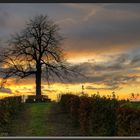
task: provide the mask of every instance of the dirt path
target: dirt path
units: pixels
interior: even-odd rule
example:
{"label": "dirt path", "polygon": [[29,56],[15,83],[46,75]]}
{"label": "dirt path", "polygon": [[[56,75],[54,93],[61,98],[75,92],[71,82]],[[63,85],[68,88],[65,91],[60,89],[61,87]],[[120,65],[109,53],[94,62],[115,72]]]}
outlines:
{"label": "dirt path", "polygon": [[48,125],[47,129],[48,135],[49,136],[82,136],[81,132],[80,132],[79,128],[77,128],[72,125],[71,118],[69,114],[65,113],[62,112],[59,105],[56,104],[58,103],[54,104],[51,107],[51,109],[48,115],[48,121],[47,119]]}

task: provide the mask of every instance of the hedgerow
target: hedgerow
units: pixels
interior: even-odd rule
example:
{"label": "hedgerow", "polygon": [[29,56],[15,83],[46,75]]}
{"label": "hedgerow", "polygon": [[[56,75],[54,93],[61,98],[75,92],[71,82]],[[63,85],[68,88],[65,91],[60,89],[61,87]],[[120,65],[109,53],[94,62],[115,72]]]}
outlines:
{"label": "hedgerow", "polygon": [[123,106],[125,107],[120,107],[118,110],[117,114],[117,118],[118,130],[117,135],[122,136],[140,136],[140,109],[136,109],[129,107],[127,107]]}
{"label": "hedgerow", "polygon": [[21,99],[22,98],[18,96],[16,97],[8,97],[0,100],[0,135],[4,135],[2,134],[7,133],[9,132],[10,124],[11,120],[15,118],[19,111],[21,111],[22,108],[23,110],[23,104]]}
{"label": "hedgerow", "polygon": [[[134,136],[140,136],[140,109],[127,107],[126,106],[125,104],[129,104],[129,101],[122,100],[124,101],[119,101],[115,98],[112,98],[102,97],[98,95],[93,95],[92,97],[84,96],[78,96],[70,94],[66,94],[61,96],[61,98],[59,102],[60,107],[63,113],[69,113],[71,117],[71,119],[73,126],[78,126],[81,131],[82,135],[99,136],[129,136],[127,135]],[[123,106],[124,103],[125,106]]]}

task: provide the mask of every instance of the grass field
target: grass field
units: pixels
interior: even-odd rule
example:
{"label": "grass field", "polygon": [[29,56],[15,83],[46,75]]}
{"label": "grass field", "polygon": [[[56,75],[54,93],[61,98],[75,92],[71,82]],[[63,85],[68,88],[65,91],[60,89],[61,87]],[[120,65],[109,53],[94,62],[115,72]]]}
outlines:
{"label": "grass field", "polygon": [[140,109],[140,102],[127,102],[126,104],[125,102],[122,106],[136,109]]}

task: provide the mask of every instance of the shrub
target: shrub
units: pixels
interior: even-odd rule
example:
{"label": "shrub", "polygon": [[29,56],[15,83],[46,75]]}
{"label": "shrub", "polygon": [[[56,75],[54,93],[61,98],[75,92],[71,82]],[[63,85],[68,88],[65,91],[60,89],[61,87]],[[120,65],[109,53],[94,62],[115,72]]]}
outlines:
{"label": "shrub", "polygon": [[90,120],[91,106],[91,102],[90,98],[86,96],[82,96],[81,98],[80,96],[80,106],[79,110],[80,116],[80,128],[83,135],[90,135]]}
{"label": "shrub", "polygon": [[118,110],[117,122],[118,126],[118,135],[121,136],[140,136],[140,109],[136,109],[128,107],[120,107]]}
{"label": "shrub", "polygon": [[21,102],[21,97],[11,97],[9,98],[5,98],[4,101],[5,99],[6,108],[5,109],[9,111],[10,115],[10,116],[15,117],[17,113],[21,110],[22,103]]}
{"label": "shrub", "polygon": [[0,101],[0,133],[3,133],[8,132],[9,128],[9,124],[11,120],[15,117],[16,117],[17,113],[20,111],[23,106],[23,103],[21,103],[21,97],[9,97],[5,98],[1,100]]}
{"label": "shrub", "polygon": [[75,96],[77,95],[73,96],[70,98],[70,113],[73,126],[78,127],[79,125],[79,112],[80,100],[79,96]]}
{"label": "shrub", "polygon": [[4,110],[0,109],[0,134],[2,132],[6,132],[7,130],[8,125],[10,120],[10,115],[8,111],[6,110]]}
{"label": "shrub", "polygon": [[70,113],[71,109],[71,98],[75,96],[76,95],[70,94],[65,94],[61,95],[59,103],[60,107],[62,112],[69,113]]}
{"label": "shrub", "polygon": [[92,100],[92,109],[90,121],[91,125],[92,133],[92,135],[101,136],[105,135],[108,136],[112,136],[116,135],[117,131],[116,121],[117,117],[116,116],[118,105],[118,101],[116,99],[112,99],[104,97],[101,97],[97,95],[94,95],[91,100]]}
{"label": "shrub", "polygon": [[80,97],[75,95],[69,94],[64,94],[66,95],[62,95],[59,104],[61,106],[61,110],[65,113],[69,113],[71,117],[71,119],[73,126],[76,126],[80,128],[82,133],[85,137],[86,135],[99,136],[140,136],[140,110],[139,105],[140,104],[136,103],[135,104],[125,100],[119,101],[117,99],[113,98],[100,97],[99,95],[94,95],[91,97],[86,96],[82,96]]}

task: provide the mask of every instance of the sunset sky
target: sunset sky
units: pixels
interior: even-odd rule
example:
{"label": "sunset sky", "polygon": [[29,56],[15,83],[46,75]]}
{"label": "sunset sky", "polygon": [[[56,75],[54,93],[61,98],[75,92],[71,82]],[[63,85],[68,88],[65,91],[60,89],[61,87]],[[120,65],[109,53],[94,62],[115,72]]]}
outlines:
{"label": "sunset sky", "polygon": [[[58,94],[62,93],[71,92],[78,94],[83,90],[81,88],[83,84],[86,92],[84,93],[93,94],[98,92],[102,95],[111,95],[112,92],[114,92],[121,98],[129,98],[132,92],[136,94],[140,92],[140,23],[140,4],[122,4],[124,3],[116,4],[102,4],[104,3],[92,4],[49,4],[45,3],[41,4],[4,4],[0,3],[0,47],[3,46],[7,47],[6,41],[11,37],[9,36],[19,31],[24,28],[27,21],[34,16],[39,14],[48,15],[53,21],[59,25],[61,33],[65,38],[62,45],[68,62],[78,66],[81,70],[83,74],[87,75],[87,78],[79,77],[75,77],[70,81],[66,81],[62,83],[61,81],[57,81],[49,86],[43,81],[42,88],[43,94],[49,94],[49,98],[56,99]],[[35,94],[35,89],[34,78],[29,78],[24,80],[17,83],[13,82],[15,80],[10,79],[5,88],[0,89],[0,96],[14,95],[19,94],[21,95],[26,94]]]}

